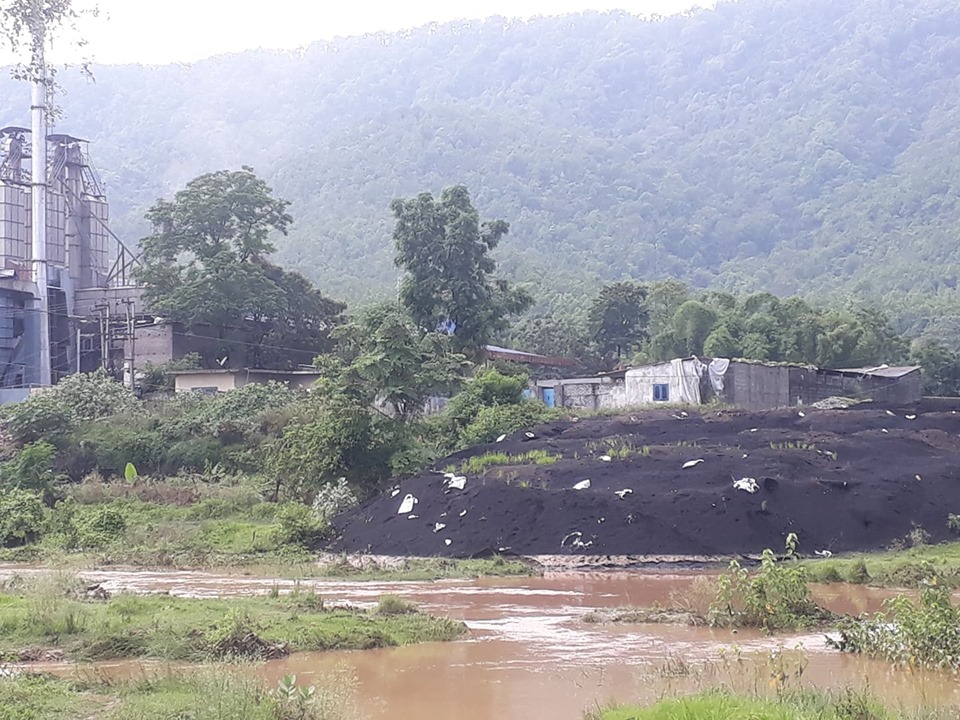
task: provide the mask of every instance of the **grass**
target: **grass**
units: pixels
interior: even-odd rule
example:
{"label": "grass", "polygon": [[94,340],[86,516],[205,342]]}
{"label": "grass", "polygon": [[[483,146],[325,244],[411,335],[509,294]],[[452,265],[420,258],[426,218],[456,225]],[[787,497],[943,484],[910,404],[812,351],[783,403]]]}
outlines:
{"label": "grass", "polygon": [[845,582],[894,587],[915,587],[935,574],[951,587],[960,587],[960,541],[934,545],[924,545],[875,553],[859,553],[826,559],[806,560],[802,563],[807,571],[809,580],[813,582]]}
{"label": "grass", "polygon": [[55,681],[48,678],[32,676],[23,676],[16,678],[0,678],[0,720],[79,720],[90,717],[95,710],[104,708],[108,699],[94,693],[82,691],[75,684]]}
{"label": "grass", "polygon": [[555,464],[562,456],[541,450],[533,450],[528,452],[514,455],[503,452],[488,453],[471,457],[465,460],[455,469],[447,468],[448,472],[458,471],[463,474],[481,474],[491,467],[496,466],[535,465],[539,466]]}
{"label": "grass", "polygon": [[189,599],[160,596],[117,595],[106,601],[86,600],[78,582],[66,577],[42,576],[28,581],[17,581],[0,595],[0,655],[15,659],[27,648],[58,649],[74,661],[141,657],[171,660],[204,661],[236,657],[259,658],[281,656],[288,652],[376,648],[455,639],[466,631],[463,623],[414,612],[388,614],[351,608],[328,608],[312,590],[288,595],[223,599]]}
{"label": "grass", "polygon": [[[93,717],[103,720],[237,720],[351,720],[358,716],[356,708],[356,679],[346,671],[338,670],[325,676],[324,684],[311,690],[287,677],[283,686],[268,688],[252,678],[242,667],[213,665],[185,672],[168,671],[121,681],[110,681],[94,675],[83,681],[69,681],[43,676],[25,675],[13,678],[0,678],[0,720],[86,720]],[[304,698],[289,690],[305,689]]]}
{"label": "grass", "polygon": [[913,713],[889,710],[867,693],[848,689],[837,692],[807,690],[787,693],[772,699],[731,694],[726,692],[708,692],[688,697],[666,699],[648,707],[628,706],[624,705],[608,707],[588,714],[588,720],[868,720],[886,720],[903,719],[945,720],[956,717],[956,709],[926,709]]}

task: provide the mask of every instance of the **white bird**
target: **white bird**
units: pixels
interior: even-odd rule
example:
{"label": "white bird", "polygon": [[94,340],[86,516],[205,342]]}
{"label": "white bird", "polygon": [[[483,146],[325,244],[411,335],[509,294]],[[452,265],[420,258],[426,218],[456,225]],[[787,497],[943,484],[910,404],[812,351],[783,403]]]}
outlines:
{"label": "white bird", "polygon": [[906,415],[905,418],[909,420],[915,420],[917,416],[915,415]]}
{"label": "white bird", "polygon": [[625,490],[616,491],[615,493],[620,499],[624,499],[626,495],[632,494],[634,490],[630,489],[623,489]]}
{"label": "white bird", "polygon": [[459,514],[460,517],[464,517],[467,513],[467,511],[466,509],[462,511]]}
{"label": "white bird", "polygon": [[506,434],[503,434],[496,438],[496,442],[499,443],[505,440],[507,436]]}
{"label": "white bird", "polygon": [[805,417],[805,413],[803,411],[799,411],[798,414],[798,415],[800,418],[804,418]]}
{"label": "white bird", "polygon": [[608,455],[604,455],[599,458],[602,462],[608,462],[606,463],[612,462],[612,457]]}
{"label": "white bird", "polygon": [[533,433],[528,431],[524,433],[526,438],[531,440],[536,438],[537,436]]}
{"label": "white bird", "polygon": [[444,542],[446,546],[450,546],[452,544],[452,540],[448,539],[445,539]]}
{"label": "white bird", "polygon": [[829,550],[817,550],[814,554],[819,557],[827,558],[832,557],[832,552]]}
{"label": "white bird", "polygon": [[577,483],[573,487],[574,490],[583,490],[591,488],[591,483],[590,479],[586,479]]}
{"label": "white bird", "polygon": [[884,433],[888,433],[889,431],[885,428],[884,428],[880,430],[882,431],[880,432]]}
{"label": "white bird", "polygon": [[918,473],[915,477],[917,481],[922,481],[922,478]]}
{"label": "white bird", "polygon": [[890,416],[896,416],[895,413],[890,410],[886,410],[886,414]]}
{"label": "white bird", "polygon": [[742,456],[742,459],[744,459],[748,458],[748,454],[746,453],[745,452]]}
{"label": "white bird", "polygon": [[400,493],[400,489],[398,488],[394,488],[391,493],[391,497],[395,497]]}
{"label": "white bird", "polygon": [[688,469],[697,466],[705,461],[702,459],[695,459],[697,460],[692,460],[685,463],[682,467],[682,469]]}

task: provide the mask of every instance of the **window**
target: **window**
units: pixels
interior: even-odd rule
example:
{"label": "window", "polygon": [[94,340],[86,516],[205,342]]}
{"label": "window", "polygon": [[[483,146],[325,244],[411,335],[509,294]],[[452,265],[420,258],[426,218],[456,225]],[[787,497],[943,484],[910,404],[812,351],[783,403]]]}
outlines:
{"label": "window", "polygon": [[653,387],[653,400],[657,402],[669,402],[669,384],[655,384]]}

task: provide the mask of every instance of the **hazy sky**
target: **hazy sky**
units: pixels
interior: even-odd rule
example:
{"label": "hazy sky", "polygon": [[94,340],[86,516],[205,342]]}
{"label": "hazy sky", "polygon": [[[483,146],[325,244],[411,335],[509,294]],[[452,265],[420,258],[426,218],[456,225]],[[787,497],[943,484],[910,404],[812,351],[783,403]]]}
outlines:
{"label": "hazy sky", "polygon": [[[538,15],[554,15],[591,9],[598,10],[622,9],[637,15],[671,14],[696,6],[711,6],[714,0],[409,0],[197,0],[164,0],[158,3],[139,0],[75,0],[75,7],[100,6],[100,17],[84,20],[81,30],[90,44],[86,52],[98,64],[137,62],[151,64],[193,61],[221,53],[257,48],[298,48],[314,41],[378,31],[390,31],[419,26],[432,21],[443,22],[460,18],[481,18],[497,15],[526,18]],[[61,41],[56,50],[56,59],[76,60]]]}

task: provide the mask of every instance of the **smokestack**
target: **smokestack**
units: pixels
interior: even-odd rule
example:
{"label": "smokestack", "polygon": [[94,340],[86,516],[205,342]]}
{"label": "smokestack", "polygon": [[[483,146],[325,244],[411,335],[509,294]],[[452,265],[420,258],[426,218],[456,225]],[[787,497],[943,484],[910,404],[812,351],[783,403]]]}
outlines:
{"label": "smokestack", "polygon": [[[32,246],[33,280],[37,289],[37,303],[35,309],[38,318],[39,338],[39,385],[45,387],[52,385],[47,252],[46,242],[47,202],[47,108],[46,68],[44,60],[41,53],[37,66],[41,74],[41,78],[34,78],[32,85],[32,167],[31,190],[32,212]],[[42,43],[36,43],[35,48],[39,46],[42,52]]]}

